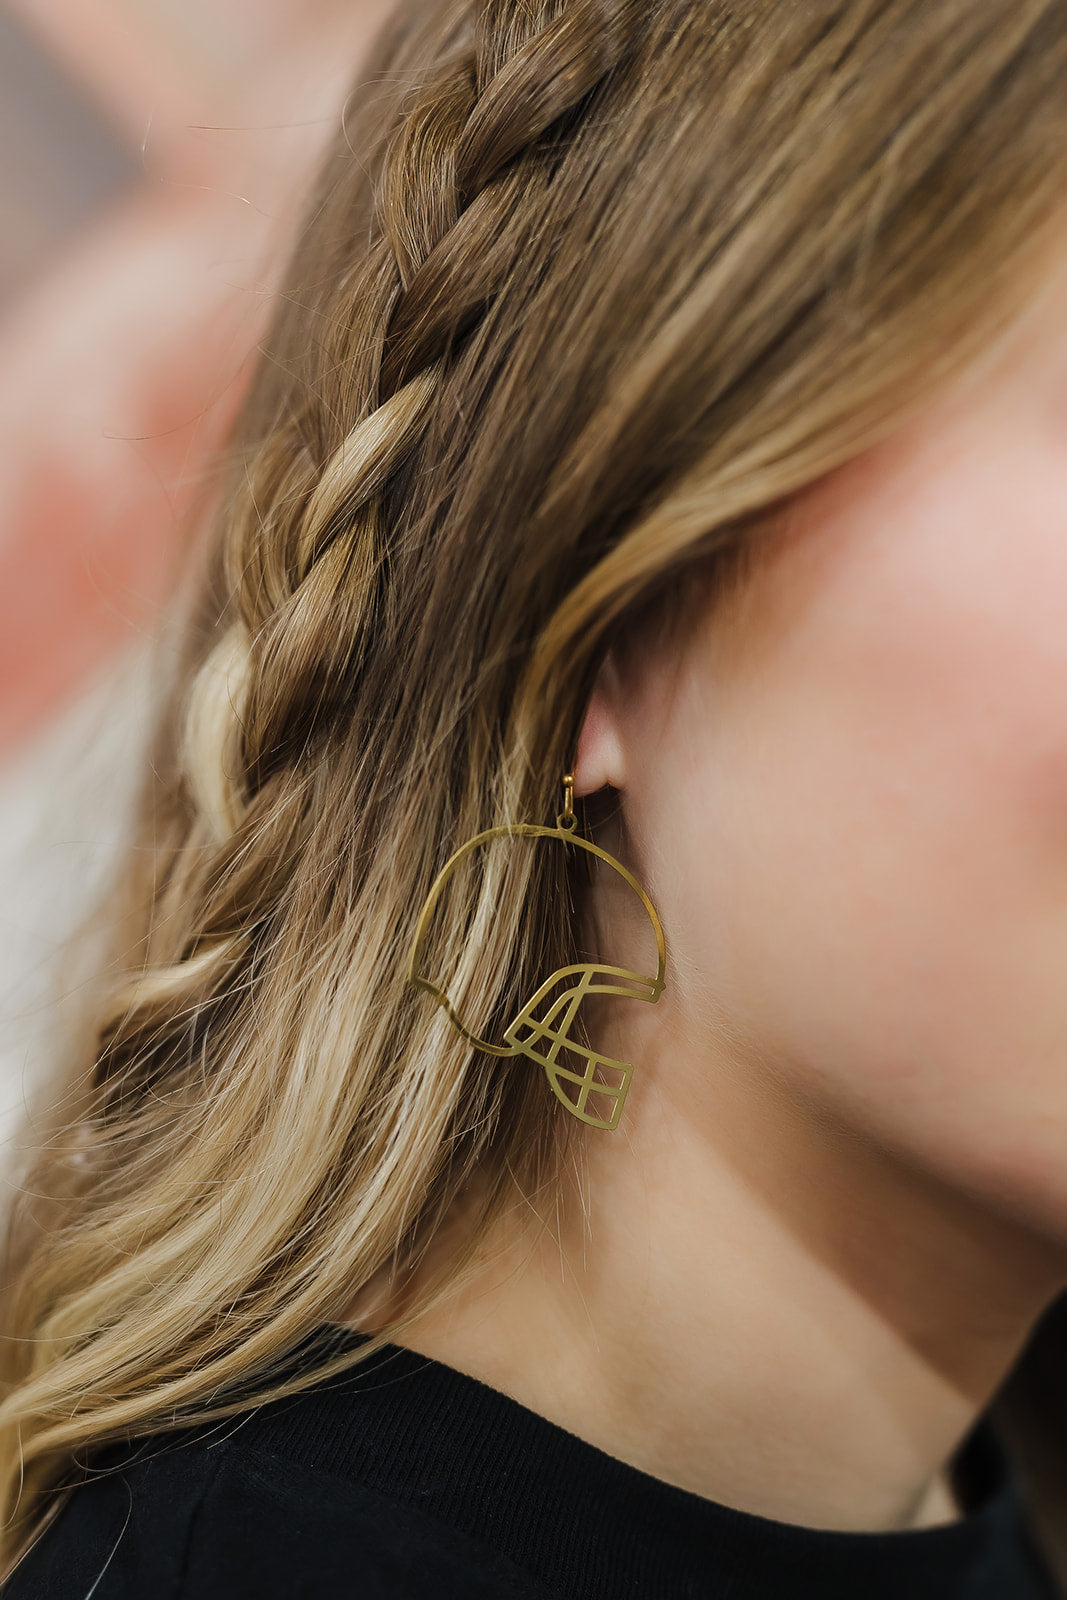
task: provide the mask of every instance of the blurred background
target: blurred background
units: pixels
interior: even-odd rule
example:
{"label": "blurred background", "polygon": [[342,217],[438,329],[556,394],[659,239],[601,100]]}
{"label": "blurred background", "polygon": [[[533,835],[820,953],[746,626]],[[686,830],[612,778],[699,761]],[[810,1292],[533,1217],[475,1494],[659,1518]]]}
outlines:
{"label": "blurred background", "polygon": [[9,1148],[23,1094],[52,1054],[58,1000],[64,992],[63,943],[91,905],[121,835],[140,765],[155,661],[154,632],[180,557],[182,522],[240,400],[316,160],[337,127],[362,58],[389,0],[0,0],[0,1152]]}

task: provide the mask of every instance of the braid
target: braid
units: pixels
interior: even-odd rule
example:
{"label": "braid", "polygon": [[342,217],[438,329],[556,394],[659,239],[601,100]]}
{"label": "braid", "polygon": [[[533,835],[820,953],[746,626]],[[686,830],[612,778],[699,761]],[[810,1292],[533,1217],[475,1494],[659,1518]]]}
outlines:
{"label": "braid", "polygon": [[[356,287],[351,320],[376,329],[377,370],[369,371],[356,422],[329,456],[285,538],[264,540],[262,526],[250,524],[235,545],[233,570],[252,651],[245,721],[245,765],[254,790],[280,762],[303,756],[317,729],[350,703],[375,602],[385,559],[378,513],[383,492],[423,437],[450,355],[473,328],[520,259],[532,206],[519,204],[547,188],[552,176],[551,132],[589,96],[622,54],[640,16],[636,1],[517,6],[494,0],[481,10],[475,39],[411,94],[385,159],[374,221],[375,237]],[[280,558],[285,565],[262,582],[259,568]]]}
{"label": "braid", "polygon": [[[193,838],[206,849],[176,869],[172,941],[157,927],[152,970],[123,984],[104,1026],[100,1078],[120,1083],[152,1053],[160,1064],[192,1055],[186,1019],[210,1020],[209,1002],[230,985],[249,949],[253,910],[263,911],[263,881],[236,886],[244,847],[255,830],[294,842],[294,791],[318,736],[351,709],[365,653],[390,602],[382,499],[402,466],[423,438],[452,353],[477,322],[520,259],[529,221],[552,180],[556,135],[632,45],[641,11],[635,0],[549,0],[517,7],[511,0],[488,0],[442,64],[405,96],[378,175],[368,251],[353,281],[349,328],[371,329],[373,353],[352,400],[357,418],[317,466],[311,440],[324,419],[313,410],[289,422],[279,449],[278,427],[244,468],[248,493],[235,498],[225,560],[234,615],[187,690],[181,776],[191,810]],[[343,368],[343,348],[327,358]]]}

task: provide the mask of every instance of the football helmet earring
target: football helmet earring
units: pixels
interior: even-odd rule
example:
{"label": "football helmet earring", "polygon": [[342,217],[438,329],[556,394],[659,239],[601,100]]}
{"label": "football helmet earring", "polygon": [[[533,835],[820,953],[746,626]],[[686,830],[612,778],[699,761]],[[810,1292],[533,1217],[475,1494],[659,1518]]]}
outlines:
{"label": "football helmet earring", "polygon": [[[665,939],[659,917],[646,891],[622,863],[599,846],[581,836],[573,806],[573,774],[564,774],[564,804],[554,827],[520,823],[491,828],[470,839],[453,854],[436,879],[421,913],[410,957],[408,980],[430,994],[463,1036],[479,1050],[499,1058],[523,1054],[543,1068],[553,1093],[569,1113],[590,1126],[612,1130],[618,1126],[633,1070],[633,1064],[604,1055],[580,1043],[570,1032],[582,1000],[591,995],[610,995],[656,1003],[664,989],[666,961]],[[657,967],[654,975],[598,963],[581,963],[559,969],[546,978],[506,1028],[500,1045],[482,1039],[465,1024],[445,990],[423,973],[424,957],[432,916],[455,869],[479,847],[500,836],[558,841],[567,847],[581,849],[619,874],[640,902],[651,925],[657,946]],[[589,1104],[591,1095],[609,1108],[602,1116]]]}

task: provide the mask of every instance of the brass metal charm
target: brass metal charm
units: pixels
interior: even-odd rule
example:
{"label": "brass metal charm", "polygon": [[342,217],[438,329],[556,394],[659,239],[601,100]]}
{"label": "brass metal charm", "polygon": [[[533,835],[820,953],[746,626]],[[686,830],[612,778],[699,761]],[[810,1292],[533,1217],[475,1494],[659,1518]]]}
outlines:
{"label": "brass metal charm", "polygon": [[[564,803],[554,828],[522,823],[493,828],[476,835],[454,853],[435,880],[420,917],[410,958],[409,980],[432,995],[464,1038],[478,1049],[500,1058],[523,1054],[544,1068],[551,1090],[571,1114],[590,1126],[612,1130],[618,1126],[633,1070],[633,1064],[592,1051],[569,1035],[581,1002],[589,995],[611,995],[655,1003],[664,989],[666,961],[665,941],[661,921],[646,891],[622,863],[599,846],[579,835],[573,804],[573,774],[564,776]],[[580,849],[602,861],[620,875],[638,897],[649,918],[657,943],[657,970],[654,976],[615,966],[587,963],[561,968],[544,981],[505,1030],[501,1046],[482,1039],[465,1025],[445,991],[423,974],[422,966],[431,920],[443,892],[455,868],[481,846],[498,837],[553,839]],[[588,1107],[591,1094],[610,1103],[610,1114],[601,1117]],[[574,1066],[565,1065],[567,1058],[577,1058]],[[597,1081],[598,1068],[608,1079]]]}

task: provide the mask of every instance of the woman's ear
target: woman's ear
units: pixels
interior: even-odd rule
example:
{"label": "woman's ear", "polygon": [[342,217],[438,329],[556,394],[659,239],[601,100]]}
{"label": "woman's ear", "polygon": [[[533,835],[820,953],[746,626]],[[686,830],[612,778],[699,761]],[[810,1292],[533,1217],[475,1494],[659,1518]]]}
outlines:
{"label": "woman's ear", "polygon": [[626,768],[620,713],[620,688],[617,667],[610,651],[601,666],[589,701],[579,737],[574,774],[576,796],[591,795],[606,786],[618,789],[626,788]]}

